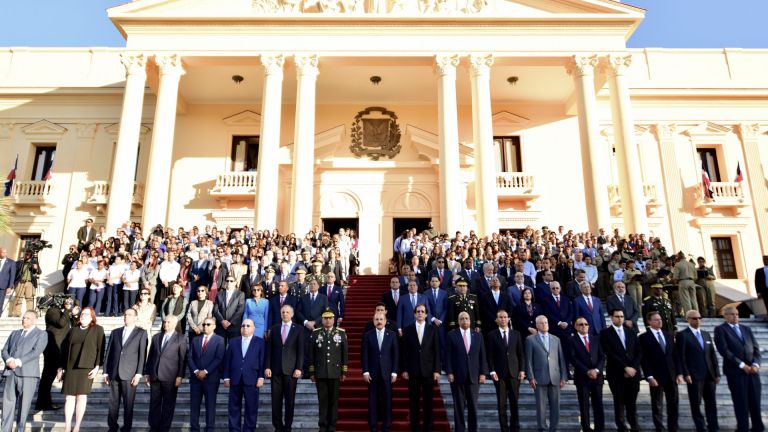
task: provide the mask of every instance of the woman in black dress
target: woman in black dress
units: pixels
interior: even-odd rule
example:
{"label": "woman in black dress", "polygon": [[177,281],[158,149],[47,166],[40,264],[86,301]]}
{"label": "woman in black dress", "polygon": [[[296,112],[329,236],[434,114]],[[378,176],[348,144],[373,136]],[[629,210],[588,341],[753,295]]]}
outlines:
{"label": "woman in black dress", "polygon": [[521,302],[513,309],[513,326],[524,338],[528,336],[536,333],[536,329],[535,320],[537,316],[542,314],[541,310],[538,305],[534,302],[533,293],[530,288],[525,288],[521,294]]}
{"label": "woman in black dress", "polygon": [[[65,432],[78,432],[86,409],[88,395],[90,394],[93,381],[104,361],[105,336],[103,328],[96,323],[96,315],[92,307],[82,308],[79,319],[79,326],[73,327],[70,331],[62,346],[61,366],[58,370],[57,380],[63,380],[62,391],[65,395]],[[72,427],[72,416],[76,413],[74,429]]]}

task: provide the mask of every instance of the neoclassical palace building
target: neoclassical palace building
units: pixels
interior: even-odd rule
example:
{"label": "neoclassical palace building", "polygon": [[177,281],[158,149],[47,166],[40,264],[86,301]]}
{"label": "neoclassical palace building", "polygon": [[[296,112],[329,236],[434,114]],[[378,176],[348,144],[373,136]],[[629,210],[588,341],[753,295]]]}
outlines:
{"label": "neoclassical palace building", "polygon": [[[613,0],[136,0],[106,11],[126,40],[125,48],[0,48],[0,170],[4,176],[18,158],[17,177],[11,192],[13,233],[0,240],[14,257],[26,239],[41,237],[54,245],[40,254],[45,287],[61,281],[57,266],[87,216],[112,233],[126,221],[176,226],[252,226],[304,234],[314,225],[330,228],[345,224],[358,228],[363,272],[384,272],[399,227],[431,220],[443,232],[476,230],[481,236],[500,230],[563,225],[578,231],[617,228],[660,236],[668,248],[702,256],[715,265],[720,292],[754,296],[752,273],[768,250],[768,51],[739,49],[627,49],[626,41],[644,18],[645,10]],[[711,198],[702,187],[704,173],[710,178]]]}

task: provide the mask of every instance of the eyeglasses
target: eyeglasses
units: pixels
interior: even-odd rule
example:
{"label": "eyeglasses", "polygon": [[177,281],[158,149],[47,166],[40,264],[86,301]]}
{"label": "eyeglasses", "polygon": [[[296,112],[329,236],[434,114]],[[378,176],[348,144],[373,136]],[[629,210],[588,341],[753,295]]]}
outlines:
{"label": "eyeglasses", "polygon": [[248,328],[253,326],[249,324],[248,324],[242,324],[241,327],[244,328]]}
{"label": "eyeglasses", "polygon": [[206,327],[210,326],[214,326],[214,324],[212,323],[203,323],[202,326]]}

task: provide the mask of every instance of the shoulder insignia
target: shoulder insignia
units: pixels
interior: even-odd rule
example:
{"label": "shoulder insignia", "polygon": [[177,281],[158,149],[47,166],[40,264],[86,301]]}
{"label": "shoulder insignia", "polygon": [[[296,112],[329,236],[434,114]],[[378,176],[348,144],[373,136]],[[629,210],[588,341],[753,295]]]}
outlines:
{"label": "shoulder insignia", "polygon": [[649,301],[652,297],[650,296],[648,296],[644,298],[643,301]]}
{"label": "shoulder insignia", "polygon": [[313,331],[313,333],[318,332],[324,329],[320,328],[315,328]]}
{"label": "shoulder insignia", "polygon": [[452,299],[457,297],[457,295],[455,294],[448,297],[450,298],[448,299]]}
{"label": "shoulder insignia", "polygon": [[336,330],[343,333],[345,332],[345,329],[338,327],[337,326]]}

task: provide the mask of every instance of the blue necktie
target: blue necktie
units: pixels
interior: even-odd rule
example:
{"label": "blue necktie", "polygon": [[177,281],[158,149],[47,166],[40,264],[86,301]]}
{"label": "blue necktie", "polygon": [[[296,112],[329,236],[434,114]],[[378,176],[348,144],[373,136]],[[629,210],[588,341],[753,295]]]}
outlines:
{"label": "blue necktie", "polygon": [[705,344],[704,340],[700,331],[698,331],[697,333],[696,331],[696,336],[703,350]]}
{"label": "blue necktie", "polygon": [[744,341],[744,338],[740,328],[737,324],[733,328],[740,340]]}

